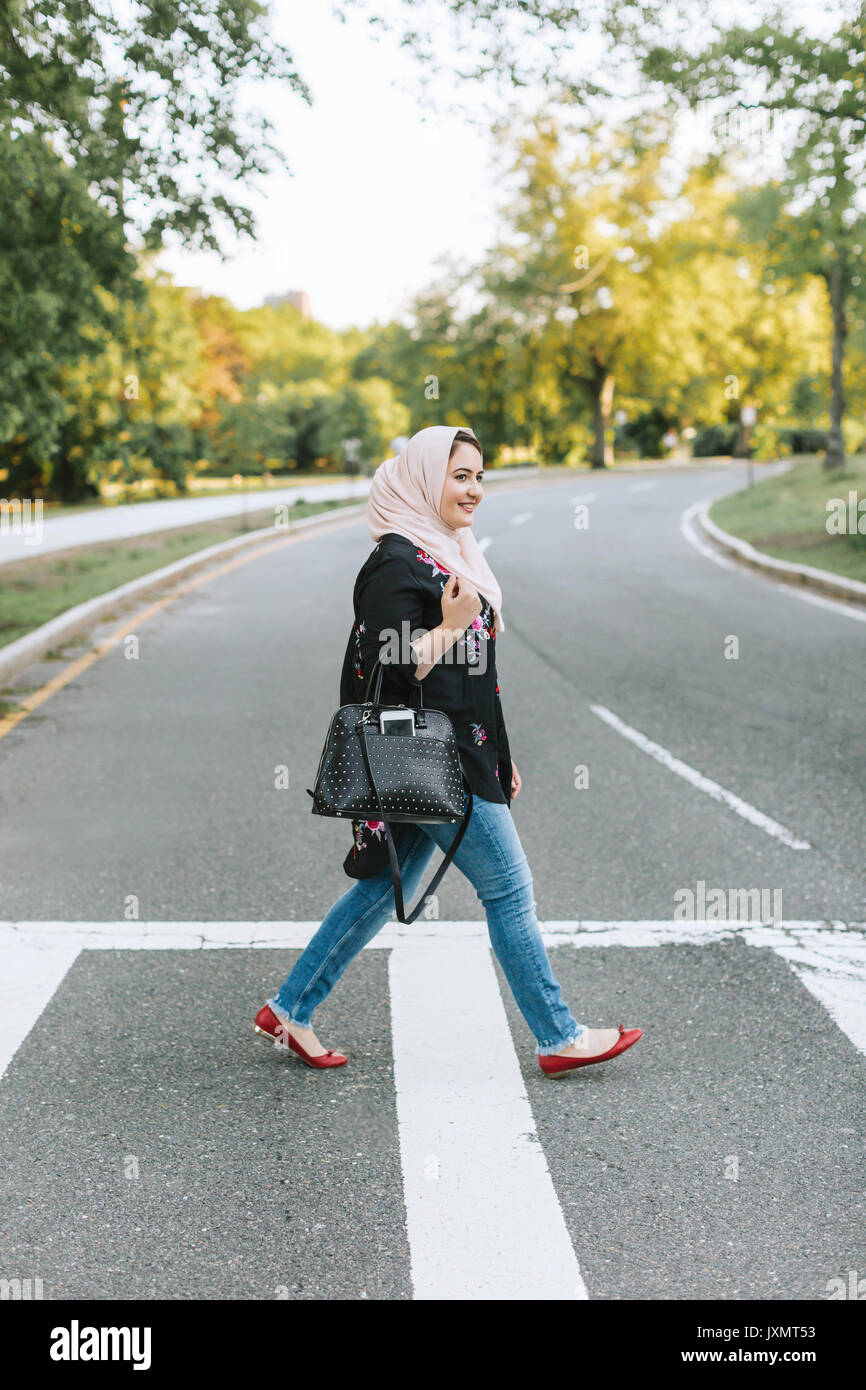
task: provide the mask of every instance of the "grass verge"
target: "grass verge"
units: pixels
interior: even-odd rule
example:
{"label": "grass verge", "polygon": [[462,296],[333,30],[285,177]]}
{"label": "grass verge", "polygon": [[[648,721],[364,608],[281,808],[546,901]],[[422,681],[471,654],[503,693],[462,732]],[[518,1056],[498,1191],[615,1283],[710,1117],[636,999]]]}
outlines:
{"label": "grass verge", "polygon": [[835,499],[842,500],[847,513],[850,492],[855,494],[855,527],[857,501],[866,498],[866,455],[857,455],[849,459],[843,471],[824,472],[819,456],[800,456],[787,473],[756,482],[753,486],[718,500],[709,510],[710,519],[727,532],[748,542],[758,550],[775,558],[826,570],[845,577],[866,582],[866,507],[860,520],[863,535],[850,527],[844,534],[828,534],[829,504]]}
{"label": "grass verge", "polygon": [[[233,517],[40,555],[0,566],[0,649],[72,607],[223,540],[231,539],[243,533],[237,518]],[[290,511],[293,519],[328,512],[338,512],[341,508],[357,504],[358,498],[311,503],[297,502]],[[273,506],[261,511],[250,511],[247,519],[249,531],[261,528],[273,523]],[[286,532],[274,532],[276,538]]]}

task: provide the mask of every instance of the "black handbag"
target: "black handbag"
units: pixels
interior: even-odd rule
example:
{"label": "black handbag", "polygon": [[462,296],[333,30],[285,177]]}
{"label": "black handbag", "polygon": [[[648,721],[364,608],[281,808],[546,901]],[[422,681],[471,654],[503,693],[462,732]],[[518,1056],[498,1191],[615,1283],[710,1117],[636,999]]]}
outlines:
{"label": "black handbag", "polygon": [[[472,791],[464,814],[464,775],[452,723],[444,712],[425,707],[419,682],[419,708],[380,704],[383,669],[381,659],[377,659],[367,684],[364,703],[342,705],[331,719],[313,788],[305,788],[313,800],[312,814],[384,822],[398,921],[412,924],[448,868],[466,831],[473,808]],[[462,822],[442,862],[410,915],[405,914],[400,869],[388,822],[433,823]],[[378,715],[384,711],[412,709],[415,734],[382,735]],[[371,702],[369,690],[376,675],[376,688]]]}

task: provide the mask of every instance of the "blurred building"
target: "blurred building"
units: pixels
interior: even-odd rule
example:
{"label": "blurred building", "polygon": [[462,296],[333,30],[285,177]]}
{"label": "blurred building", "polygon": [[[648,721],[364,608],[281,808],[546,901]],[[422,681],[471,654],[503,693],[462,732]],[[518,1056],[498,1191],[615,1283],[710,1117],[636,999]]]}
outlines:
{"label": "blurred building", "polygon": [[286,303],[290,303],[299,310],[304,321],[310,320],[311,316],[310,298],[307,291],[289,291],[279,295],[266,296],[263,304],[268,307],[278,307]]}

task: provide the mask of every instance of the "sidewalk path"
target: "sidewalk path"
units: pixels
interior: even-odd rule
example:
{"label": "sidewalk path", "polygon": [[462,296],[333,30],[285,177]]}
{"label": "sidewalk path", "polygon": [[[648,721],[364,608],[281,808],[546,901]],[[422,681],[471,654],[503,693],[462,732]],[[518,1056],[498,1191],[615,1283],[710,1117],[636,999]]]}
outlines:
{"label": "sidewalk path", "polygon": [[[27,534],[11,531],[6,524],[0,526],[0,565],[36,555],[196,524],[268,509],[282,503],[315,502],[367,497],[372,479],[364,478],[349,481],[314,483],[212,496],[173,498],[115,506],[64,515],[43,516],[40,539],[34,544],[34,525],[27,526]],[[486,476],[485,482],[534,476],[535,468],[507,468]]]}
{"label": "sidewalk path", "polygon": [[315,483],[222,495],[192,497],[127,504],[64,515],[43,516],[41,540],[34,545],[32,530],[29,536],[0,528],[0,564],[41,554],[196,524],[233,516],[240,517],[245,508],[250,514],[279,504],[365,497],[369,491],[370,479],[360,479],[347,482]]}

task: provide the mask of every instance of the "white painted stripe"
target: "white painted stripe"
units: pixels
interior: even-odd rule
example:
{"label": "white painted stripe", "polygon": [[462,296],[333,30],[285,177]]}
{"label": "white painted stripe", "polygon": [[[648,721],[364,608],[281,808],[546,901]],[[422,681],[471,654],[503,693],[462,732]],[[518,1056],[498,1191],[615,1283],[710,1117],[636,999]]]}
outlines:
{"label": "white painted stripe", "polygon": [[79,944],[57,944],[40,947],[30,944],[25,935],[0,954],[0,1062],[1,1077],[37,1020],[46,1008],[80,951]]}
{"label": "white painted stripe", "polygon": [[585,947],[627,946],[639,947],[706,943],[739,938],[748,946],[771,949],[787,963],[795,975],[822,1005],[860,1053],[866,1055],[866,923],[791,921],[765,925],[752,922],[686,920],[667,922],[545,922],[541,933],[548,949],[558,944]]}
{"label": "white painted stripe", "polygon": [[478,541],[478,546],[482,553],[487,550],[489,546],[493,543],[493,538],[490,536],[485,536]]}
{"label": "white painted stripe", "polygon": [[521,525],[531,520],[534,514],[530,511],[521,513],[511,518],[511,526],[517,526]]}
{"label": "white painted stripe", "polygon": [[[321,924],[317,921],[281,922],[0,922],[0,1074],[49,1002],[81,949],[303,949]],[[866,922],[786,920],[770,924],[730,920],[632,920],[602,921],[577,919],[539,922],[546,947],[565,945],[593,948],[612,946],[645,947],[709,943],[739,936],[746,944],[775,950],[826,1008],[859,1049],[866,1052]],[[365,948],[411,953],[422,946],[440,949],[447,957],[458,945],[489,942],[484,919],[435,921],[418,920],[410,926],[390,921]]]}
{"label": "white painted stripe", "polygon": [[784,826],[711,779],[676,757],[662,746],[628,724],[603,705],[593,704],[589,707],[596,715],[646,753],[691,784],[727,806],[747,821],[792,849],[807,850],[811,848],[810,843],[796,836]]}
{"label": "white painted stripe", "polygon": [[[388,948],[396,1102],[414,1299],[420,1300],[585,1300],[589,1298],[535,1125],[500,994],[484,921],[423,921],[407,926],[393,922],[364,948]],[[48,1004],[81,949],[216,949],[304,947],[319,926],[318,921],[249,923],[0,922],[0,1075]],[[545,944],[598,948],[613,944],[639,947],[715,941],[740,936],[747,945],[772,949],[781,956],[862,1054],[866,1054],[866,923],[783,921],[769,925],[730,921],[565,921],[541,923]]]}
{"label": "white painted stripe", "polygon": [[787,963],[803,984],[826,1009],[837,1025],[862,1053],[866,1055],[866,938],[837,932],[832,935],[805,930],[797,934],[797,944],[778,944],[773,948]]}
{"label": "white painted stripe", "polygon": [[588,1296],[536,1129],[499,990],[489,946],[480,940],[452,942],[446,952],[424,939],[409,950],[394,951],[389,960],[396,1097],[414,1296],[417,1300],[586,1300]]}
{"label": "white painted stripe", "polygon": [[698,502],[688,508],[681,518],[681,532],[686,540],[704,556],[722,567],[736,571],[742,575],[764,580],[776,588],[796,597],[800,600],[860,622],[866,622],[866,609],[815,593],[797,585],[776,580],[768,574],[735,561],[706,542],[699,533],[694,523],[694,516],[707,502]]}
{"label": "white painted stripe", "polygon": [[642,480],[629,484],[629,490],[635,492],[639,492],[648,490],[658,486],[658,480]]}
{"label": "white painted stripe", "polygon": [[594,491],[581,494],[575,495],[570,498],[570,504],[575,505],[581,503],[589,503],[595,500],[597,495]]}
{"label": "white painted stripe", "polygon": [[694,518],[703,503],[698,502],[691,505],[681,516],[680,527],[681,532],[687,541],[706,558],[729,570],[736,571],[741,574],[746,574],[750,572],[743,565],[737,564],[728,556],[711,547],[703,538],[694,523]]}
{"label": "white painted stripe", "polygon": [[822,592],[830,591],[833,597],[845,602],[866,602],[866,583],[824,569],[788,559],[771,556],[757,549],[745,540],[724,530],[709,515],[713,499],[707,499],[696,512],[696,519],[702,532],[715,542],[736,560],[741,559],[753,567],[757,565],[761,571],[789,581],[793,575],[800,582],[810,583]]}
{"label": "white painted stripe", "polygon": [[[62,947],[75,954],[82,949],[244,949],[303,948],[320,926],[320,919],[283,922],[170,922],[0,921],[0,950],[7,949],[6,964],[14,962],[15,954]],[[691,944],[746,930],[760,931],[762,945],[794,941],[789,933],[821,933],[820,940],[830,940],[835,932],[866,937],[866,923],[810,919],[785,919],[770,925],[751,920],[684,919],[550,920],[539,923],[542,933],[556,941],[564,937],[580,939],[580,944],[621,944],[635,946],[663,944]],[[454,940],[488,938],[485,919],[418,920],[409,926],[391,920],[364,949],[381,947],[411,949],[417,940],[434,940],[446,944]]]}

